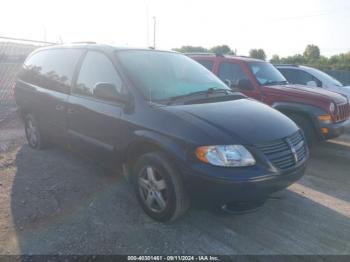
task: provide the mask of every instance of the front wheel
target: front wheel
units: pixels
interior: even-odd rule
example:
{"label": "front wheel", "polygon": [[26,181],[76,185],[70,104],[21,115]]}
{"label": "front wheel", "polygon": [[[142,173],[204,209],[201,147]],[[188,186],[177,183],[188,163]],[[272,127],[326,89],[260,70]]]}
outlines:
{"label": "front wheel", "polygon": [[25,118],[25,131],[28,144],[31,148],[37,149],[41,149],[45,148],[46,144],[42,133],[40,129],[38,120],[36,119],[34,115],[30,114],[27,114]]}
{"label": "front wheel", "polygon": [[288,115],[299,127],[299,128],[303,130],[306,140],[307,143],[310,148],[314,145],[317,141],[315,130],[313,125],[311,121],[307,118],[303,116],[296,114],[290,114],[292,115]]}
{"label": "front wheel", "polygon": [[154,219],[161,222],[167,222],[175,220],[185,213],[189,206],[189,199],[180,175],[163,153],[159,152],[151,152],[143,155],[138,159],[132,170],[133,181],[137,197],[145,213]]}

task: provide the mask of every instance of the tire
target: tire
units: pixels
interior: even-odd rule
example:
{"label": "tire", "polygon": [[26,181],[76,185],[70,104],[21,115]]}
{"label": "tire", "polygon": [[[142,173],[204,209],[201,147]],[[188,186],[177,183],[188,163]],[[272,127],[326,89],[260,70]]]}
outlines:
{"label": "tire", "polygon": [[296,114],[291,114],[293,115],[288,115],[299,127],[299,128],[303,130],[306,140],[307,143],[310,149],[317,141],[315,130],[313,125],[311,121],[307,118],[303,116]]}
{"label": "tire", "polygon": [[31,148],[36,149],[43,149],[46,147],[46,143],[43,134],[40,129],[39,123],[35,116],[31,114],[27,114],[25,118],[25,131],[28,144]]}
{"label": "tire", "polygon": [[189,198],[182,179],[180,175],[167,158],[162,152],[150,152],[139,157],[132,169],[132,180],[137,198],[145,213],[154,219],[160,222],[168,222],[176,220],[186,212],[189,207]]}

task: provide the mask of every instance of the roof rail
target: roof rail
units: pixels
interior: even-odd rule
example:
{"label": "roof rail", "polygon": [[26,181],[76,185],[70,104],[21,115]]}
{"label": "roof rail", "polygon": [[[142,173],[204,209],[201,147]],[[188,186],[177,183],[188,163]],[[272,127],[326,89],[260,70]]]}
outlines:
{"label": "roof rail", "polygon": [[[225,57],[229,57],[244,58],[255,59],[257,58],[253,58],[248,56],[239,55],[229,54],[211,53],[183,53],[186,55],[190,55],[207,56],[205,55],[210,56]],[[260,60],[262,59],[257,59]]]}
{"label": "roof rail", "polygon": [[204,53],[198,52],[193,52],[195,53],[190,52],[188,53],[183,53],[186,55],[195,55],[210,56],[215,56],[224,57],[224,55],[219,53],[208,53],[202,52]]}
{"label": "roof rail", "polygon": [[272,64],[275,66],[288,66],[297,67],[300,65],[292,64]]}
{"label": "roof rail", "polygon": [[92,41],[80,41],[76,42],[72,42],[72,44],[98,44],[96,42]]}

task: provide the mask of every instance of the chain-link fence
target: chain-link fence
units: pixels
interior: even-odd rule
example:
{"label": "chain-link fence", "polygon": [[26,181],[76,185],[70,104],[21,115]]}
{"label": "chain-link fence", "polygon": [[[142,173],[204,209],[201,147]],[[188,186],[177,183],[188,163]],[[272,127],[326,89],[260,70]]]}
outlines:
{"label": "chain-link fence", "polygon": [[330,75],[338,80],[343,84],[347,86],[350,86],[350,71],[342,70],[324,70],[324,72]]}
{"label": "chain-link fence", "polygon": [[48,45],[55,44],[47,42],[36,41],[25,39],[21,39],[5,37],[0,37],[0,105],[10,106],[14,104],[13,89],[16,76],[23,62],[28,55],[30,53],[37,48]]}

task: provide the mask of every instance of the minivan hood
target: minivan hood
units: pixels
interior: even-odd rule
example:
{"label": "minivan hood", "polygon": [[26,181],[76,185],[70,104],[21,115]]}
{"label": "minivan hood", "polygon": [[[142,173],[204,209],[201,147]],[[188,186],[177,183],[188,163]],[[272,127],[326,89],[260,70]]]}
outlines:
{"label": "minivan hood", "polygon": [[286,137],[299,130],[294,122],[278,111],[264,104],[252,99],[239,99],[230,101],[211,103],[196,104],[171,106],[165,109],[176,114],[185,114],[184,119],[187,119],[204,133],[216,138],[215,141],[223,141],[223,137],[231,137],[227,139],[227,143],[233,142],[243,144],[258,144]]}
{"label": "minivan hood", "polygon": [[338,104],[341,104],[346,103],[347,99],[343,96],[337,93],[326,90],[318,87],[314,87],[299,85],[275,85],[273,86],[266,86],[264,87],[265,89],[270,91],[271,92],[275,91],[279,93],[279,94],[284,93],[290,97],[293,96],[306,98],[304,97],[308,96],[312,96],[312,100],[319,100],[328,101],[328,102],[332,101]]}

